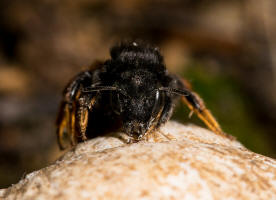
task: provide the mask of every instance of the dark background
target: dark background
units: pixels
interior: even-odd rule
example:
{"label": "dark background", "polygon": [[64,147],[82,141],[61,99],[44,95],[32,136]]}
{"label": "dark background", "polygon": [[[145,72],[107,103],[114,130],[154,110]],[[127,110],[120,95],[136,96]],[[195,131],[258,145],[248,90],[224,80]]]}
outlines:
{"label": "dark background", "polygon": [[[275,14],[276,4],[274,0],[261,1],[257,0],[210,1],[204,0],[92,0],[62,0],[58,1],[50,0],[0,0],[0,189],[16,182],[27,173],[48,165],[62,154],[57,148],[54,123],[63,88],[71,77],[88,66],[97,59],[105,59],[109,57],[109,47],[123,39],[141,39],[160,47],[168,67],[171,72],[181,75],[191,82],[194,88],[203,98],[226,132],[235,136],[247,147],[256,152],[276,158],[276,93],[276,29]],[[188,109],[180,104],[174,117],[184,123],[195,123],[204,126],[195,116],[188,120]]]}

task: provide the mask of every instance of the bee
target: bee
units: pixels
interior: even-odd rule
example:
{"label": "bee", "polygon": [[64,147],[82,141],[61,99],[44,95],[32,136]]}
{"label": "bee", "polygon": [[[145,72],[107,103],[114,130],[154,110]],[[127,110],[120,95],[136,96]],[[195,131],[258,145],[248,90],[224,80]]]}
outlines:
{"label": "bee", "polygon": [[169,73],[166,68],[163,57],[158,48],[134,42],[122,43],[111,48],[110,52],[111,58],[103,62],[98,62],[89,69],[80,73],[71,80],[64,90],[63,97],[56,122],[58,143],[61,149],[65,148],[63,139],[66,132],[73,146],[80,142],[87,140],[114,130],[120,129],[136,141],[140,140],[146,135],[154,131],[169,120],[173,112],[176,101],[180,99],[187,105],[191,112],[196,114],[206,125],[206,126],[216,134],[226,136],[211,113],[205,106],[203,101],[198,94],[192,91],[190,86],[187,81]]}

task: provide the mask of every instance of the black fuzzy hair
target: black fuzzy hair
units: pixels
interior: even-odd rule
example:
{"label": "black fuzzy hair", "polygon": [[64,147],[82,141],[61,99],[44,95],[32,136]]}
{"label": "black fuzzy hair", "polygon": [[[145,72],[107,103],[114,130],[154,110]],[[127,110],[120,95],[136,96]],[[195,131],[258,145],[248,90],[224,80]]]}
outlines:
{"label": "black fuzzy hair", "polygon": [[159,49],[140,42],[122,42],[122,43],[111,48],[110,52],[111,58],[115,61],[123,63],[131,64],[148,65],[146,66],[153,65],[163,65],[163,58],[159,51]]}

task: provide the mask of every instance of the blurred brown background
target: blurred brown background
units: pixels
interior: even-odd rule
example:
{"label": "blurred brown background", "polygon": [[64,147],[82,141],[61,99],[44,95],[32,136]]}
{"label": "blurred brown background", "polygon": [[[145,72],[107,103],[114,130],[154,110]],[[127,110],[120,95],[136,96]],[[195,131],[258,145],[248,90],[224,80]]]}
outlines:
{"label": "blurred brown background", "polygon": [[[57,147],[54,123],[63,88],[70,78],[97,59],[105,59],[109,57],[109,47],[120,40],[129,39],[142,39],[160,47],[170,72],[182,75],[191,82],[194,88],[203,98],[226,132],[235,136],[251,150],[272,157],[276,157],[276,45],[276,27],[275,16],[276,2],[272,0],[261,1],[255,0],[212,1],[202,0],[136,0],[132,1],[122,0],[62,0],[58,1],[50,0],[12,0],[0,0],[0,164],[0,189],[16,182],[27,173],[46,166],[61,155]],[[195,116],[188,120],[188,111],[185,106],[179,105],[174,118],[185,123],[192,122],[204,126]]]}

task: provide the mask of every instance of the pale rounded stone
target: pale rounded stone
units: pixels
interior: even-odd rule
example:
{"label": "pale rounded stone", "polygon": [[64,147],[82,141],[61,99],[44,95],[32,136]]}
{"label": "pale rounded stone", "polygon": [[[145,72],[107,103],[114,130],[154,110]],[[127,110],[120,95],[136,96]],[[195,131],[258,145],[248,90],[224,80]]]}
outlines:
{"label": "pale rounded stone", "polygon": [[78,145],[53,164],[45,168],[29,174],[18,183],[6,189],[0,190],[0,198],[25,200],[30,199],[148,199],[182,199],[194,200],[202,199],[206,200],[213,199],[276,199],[276,160],[252,152],[243,147],[240,143],[217,135],[208,130],[192,125],[185,126],[175,122],[169,122],[146,141],[130,144],[126,144],[117,137],[123,133],[114,133],[109,136],[96,138]]}

